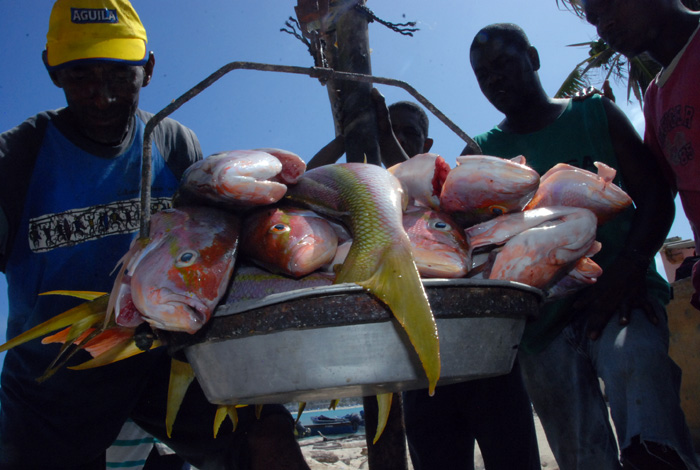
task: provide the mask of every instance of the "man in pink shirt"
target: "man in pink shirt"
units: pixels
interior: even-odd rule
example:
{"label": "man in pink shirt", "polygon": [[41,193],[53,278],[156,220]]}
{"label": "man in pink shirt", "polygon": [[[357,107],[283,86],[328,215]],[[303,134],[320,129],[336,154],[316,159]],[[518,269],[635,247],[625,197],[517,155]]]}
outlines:
{"label": "man in pink shirt", "polygon": [[[691,11],[678,0],[637,0],[633,1],[583,0],[587,20],[596,27],[599,35],[615,50],[631,58],[645,52],[662,65],[663,69],[651,83],[645,94],[644,111],[646,126],[644,140],[659,159],[667,177],[679,195],[686,215],[694,233],[696,247],[700,247],[700,154],[695,156],[695,149],[700,149],[700,116],[694,117],[695,109],[700,110],[700,89],[697,85],[697,76],[700,71],[700,36],[697,32],[700,24],[700,12]],[[700,286],[700,268],[695,265],[693,283],[697,287],[692,303],[700,309],[698,290]]]}

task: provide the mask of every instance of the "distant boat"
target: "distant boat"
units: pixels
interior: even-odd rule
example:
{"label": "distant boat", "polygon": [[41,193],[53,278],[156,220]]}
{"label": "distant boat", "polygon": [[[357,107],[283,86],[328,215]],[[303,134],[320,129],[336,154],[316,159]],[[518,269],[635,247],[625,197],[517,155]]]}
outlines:
{"label": "distant boat", "polygon": [[308,432],[307,436],[311,436],[321,434],[325,435],[352,434],[357,432],[361,426],[364,426],[363,411],[359,414],[355,413],[348,414],[341,417],[329,417],[324,415],[314,416],[311,417],[312,424],[303,426]]}

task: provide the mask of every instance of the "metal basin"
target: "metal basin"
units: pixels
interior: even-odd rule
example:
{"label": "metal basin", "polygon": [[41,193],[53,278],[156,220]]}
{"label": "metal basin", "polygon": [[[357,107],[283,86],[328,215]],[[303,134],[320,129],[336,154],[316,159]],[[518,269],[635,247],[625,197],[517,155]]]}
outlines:
{"label": "metal basin", "polygon": [[[321,400],[370,395],[427,387],[428,383],[418,358],[403,330],[393,318],[389,310],[371,295],[355,284],[343,284],[300,290],[268,296],[260,300],[221,306],[204,329],[195,335],[176,335],[170,346],[184,351],[209,401],[218,404],[258,404]],[[535,316],[543,296],[541,290],[509,281],[429,279],[423,281],[438,326],[442,366],[440,385],[504,374],[511,370],[527,317]]]}

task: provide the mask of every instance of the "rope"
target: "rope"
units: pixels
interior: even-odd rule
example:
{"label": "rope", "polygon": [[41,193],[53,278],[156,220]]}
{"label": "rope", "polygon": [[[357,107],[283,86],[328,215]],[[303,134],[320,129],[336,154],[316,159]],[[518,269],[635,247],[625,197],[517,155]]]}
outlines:
{"label": "rope", "polygon": [[376,16],[374,12],[364,5],[355,4],[355,9],[365,14],[369,18],[369,22],[376,21],[381,24],[398,33],[412,37],[414,32],[419,31],[419,28],[415,27],[416,23],[415,21],[400,23],[393,23],[383,20]]}

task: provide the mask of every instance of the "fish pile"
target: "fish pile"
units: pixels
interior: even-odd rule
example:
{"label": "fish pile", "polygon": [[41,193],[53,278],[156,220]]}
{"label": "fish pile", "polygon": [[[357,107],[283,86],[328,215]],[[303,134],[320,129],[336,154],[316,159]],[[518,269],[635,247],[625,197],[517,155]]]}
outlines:
{"label": "fish pile", "polygon": [[[65,327],[42,341],[64,343],[64,361],[55,363],[45,379],[70,357],[69,345],[92,352],[94,360],[72,368],[87,368],[109,363],[159,345],[157,334],[144,344],[137,332],[147,324],[152,329],[195,333],[207,322],[218,304],[250,301],[274,293],[311,286],[347,283],[359,284],[390,309],[419,355],[432,395],[440,375],[439,339],[436,323],[420,278],[454,278],[473,277],[521,282],[542,289],[551,298],[567,295],[595,282],[602,270],[591,258],[601,247],[595,239],[597,227],[633,203],[629,196],[612,182],[616,170],[597,162],[598,174],[560,164],[541,177],[520,156],[512,160],[483,155],[458,157],[453,169],[438,154],[422,154],[388,169],[360,163],[333,164],[306,171],[304,160],[289,151],[270,148],[221,152],[196,163],[185,172],[172,208],[152,215],[149,239],[135,239],[123,258],[111,293],[53,292],[78,296],[89,301],[1,345],[0,351]],[[173,371],[185,388],[194,377],[186,364],[174,362]],[[235,406],[225,406],[216,418],[219,425],[226,415],[235,421]],[[391,394],[379,397],[381,410],[388,412]]]}

